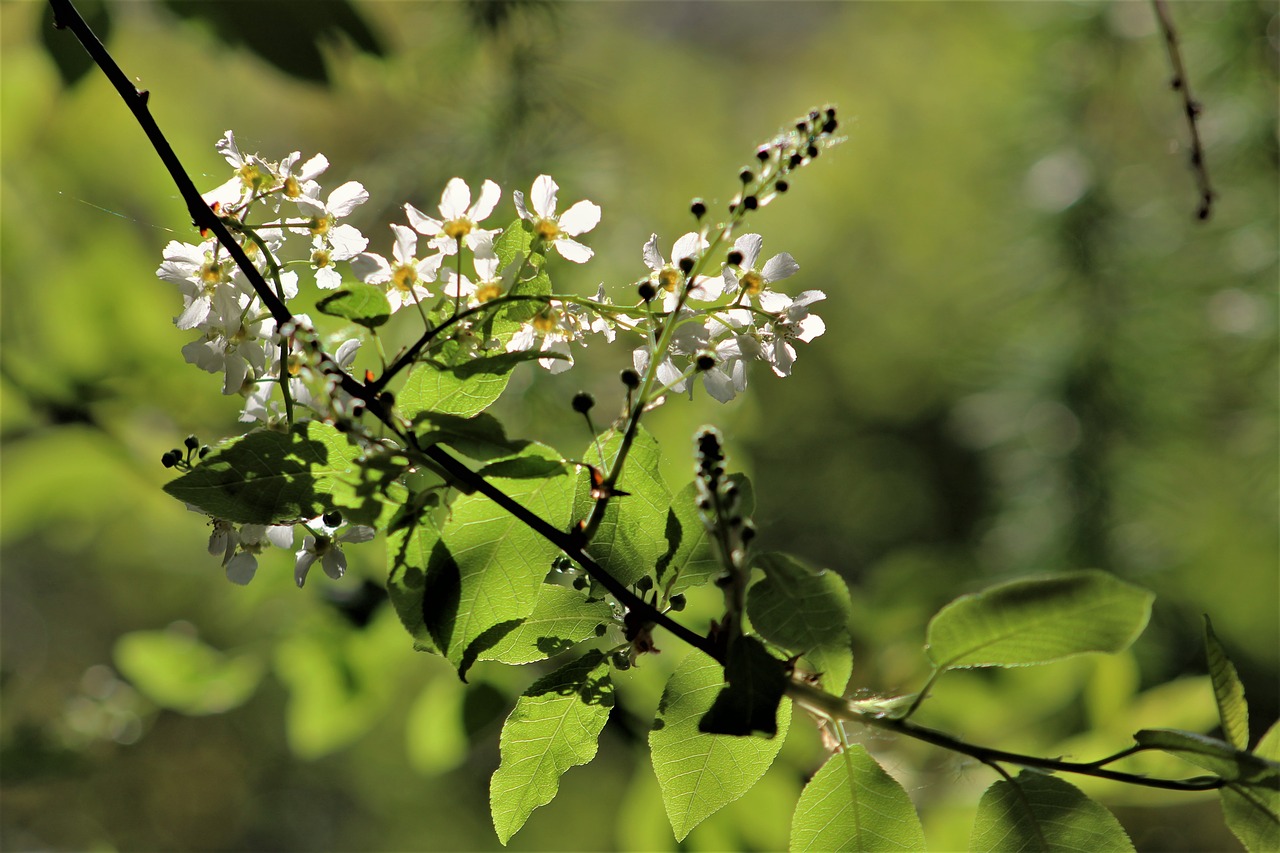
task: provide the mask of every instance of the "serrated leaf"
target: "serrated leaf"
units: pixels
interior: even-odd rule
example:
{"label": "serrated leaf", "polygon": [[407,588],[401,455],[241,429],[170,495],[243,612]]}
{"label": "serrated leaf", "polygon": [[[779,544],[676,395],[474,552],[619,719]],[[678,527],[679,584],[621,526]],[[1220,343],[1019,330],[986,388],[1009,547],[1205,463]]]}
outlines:
{"label": "serrated leaf", "polygon": [[313,421],[297,424],[286,434],[262,428],[221,444],[193,470],[163,486],[168,494],[196,507],[211,516],[238,523],[276,524],[317,517],[333,507],[331,492],[346,489],[360,451],[345,435],[327,424]]}
{"label": "serrated leaf", "polygon": [[257,689],[263,670],[263,662],[253,654],[229,657],[189,634],[173,630],[137,631],[122,635],[115,643],[113,657],[116,667],[138,691],[159,706],[190,715],[204,715],[221,713],[243,704]]}
{"label": "serrated leaf", "polygon": [[443,444],[472,459],[484,462],[517,454],[531,443],[525,440],[507,438],[501,422],[486,412],[468,418],[436,412],[425,412],[416,422],[421,431],[418,440],[423,447],[432,444]]}
{"label": "serrated leaf", "polygon": [[381,326],[389,320],[392,311],[384,289],[376,286],[360,283],[346,283],[317,302],[316,307],[319,312],[328,315],[342,318],[371,329]]}
{"label": "serrated leaf", "polygon": [[939,610],[927,628],[928,655],[939,669],[969,667],[1043,664],[1085,652],[1116,652],[1128,647],[1147,625],[1153,594],[1104,572],[1094,570],[1024,579],[998,585],[980,593],[962,596]]}
{"label": "serrated leaf", "polygon": [[712,658],[695,651],[687,655],[670,678],[663,693],[654,727],[649,736],[653,766],[662,790],[664,806],[677,841],[681,841],[703,820],[750,790],[769,768],[781,747],[791,718],[791,702],[782,702],[777,717],[778,736],[771,739],[705,734],[698,730],[699,722],[711,707],[723,683],[722,667]]}
{"label": "serrated leaf", "polygon": [[[1223,813],[1228,826],[1246,848],[1253,853],[1267,853],[1280,849],[1280,790],[1273,786],[1250,786],[1231,784],[1220,791]],[[1264,735],[1256,746],[1255,755],[1267,761],[1280,763],[1280,724],[1274,724]]]}
{"label": "serrated leaf", "polygon": [[[479,654],[494,646],[534,610],[542,583],[559,549],[489,499],[478,493],[461,496],[455,501],[440,534],[444,552],[434,552],[427,568],[426,626],[434,640],[463,676]],[[531,444],[522,454],[486,467],[479,472],[498,488],[556,528],[568,528],[573,484],[557,453],[543,445]]]}
{"label": "serrated leaf", "polygon": [[1135,850],[1121,825],[1109,811],[1070,784],[1056,777],[1024,770],[1014,781],[998,781],[987,789],[980,801],[969,847],[970,851],[998,851],[1002,853],[1020,853],[1024,851],[1040,851],[1044,853],[1106,853]]}
{"label": "serrated leaf", "polygon": [[567,651],[579,642],[596,636],[597,626],[610,624],[613,619],[613,610],[606,600],[587,600],[582,593],[570,588],[544,583],[539,590],[538,598],[532,613],[495,645],[479,654],[479,660],[493,660],[514,665],[525,664],[542,660]]}
{"label": "serrated leaf", "polygon": [[499,839],[504,845],[523,825],[533,810],[550,802],[558,791],[560,776],[571,766],[587,764],[596,754],[599,735],[608,719],[613,703],[613,687],[609,676],[610,666],[603,653],[594,650],[534,683],[517,701],[516,706],[504,724],[500,740],[501,763],[490,782],[490,800],[493,823]]}
{"label": "serrated leaf", "polygon": [[[428,600],[428,568],[433,562],[433,553],[438,547],[443,551],[440,534],[428,515],[423,515],[387,535],[388,595],[403,626],[413,638],[416,650],[442,654],[426,623],[425,605]],[[448,557],[442,553],[434,558],[438,562]]]}
{"label": "serrated leaf", "polygon": [[777,735],[777,712],[788,682],[783,662],[771,655],[757,638],[750,636],[740,636],[730,645],[724,673],[727,683],[716,697],[711,707],[699,722],[699,732],[711,734],[748,736],[758,732],[767,738]]}
{"label": "serrated leaf", "polygon": [[415,366],[396,398],[398,409],[416,423],[423,413],[445,414],[472,417],[484,411],[500,397],[509,382],[512,369],[523,359],[511,356],[521,354],[506,354],[477,359],[450,368],[430,361]]}
{"label": "serrated leaf", "polygon": [[500,268],[504,269],[525,256],[528,252],[532,244],[533,232],[532,224],[522,219],[517,219],[505,228],[492,245],[499,260]]}
{"label": "serrated leaf", "polygon": [[[672,594],[704,583],[721,574],[724,570],[697,510],[697,485],[691,481],[672,499],[666,524],[668,551],[660,560],[659,580],[665,586],[671,574],[676,576],[670,587]],[[755,509],[754,491],[749,479],[743,473],[732,473],[728,478],[738,486],[740,513],[745,517],[752,515]]]}
{"label": "serrated leaf", "polygon": [[1224,741],[1191,732],[1166,729],[1151,729],[1137,732],[1134,736],[1135,741],[1143,747],[1163,750],[1214,773],[1222,778],[1247,784],[1275,787],[1280,786],[1280,765],[1251,752],[1239,750]]}
{"label": "serrated leaf", "polygon": [[795,808],[789,847],[791,851],[840,851],[923,850],[925,845],[923,830],[919,818],[907,793],[869,754],[861,745],[854,744],[831,756],[804,788]]}
{"label": "serrated leaf", "polygon": [[[598,528],[586,550],[609,574],[625,585],[630,585],[644,575],[653,573],[665,550],[665,542],[657,535],[665,526],[671,495],[660,473],[661,453],[656,439],[641,427],[635,437],[617,487],[631,494],[610,499]],[[587,519],[595,503],[590,494],[591,485],[588,471],[584,468],[578,473],[573,518]],[[604,458],[612,463],[620,449],[622,435],[612,431],[602,442]],[[583,460],[600,468],[600,453],[593,442],[587,448]]]}
{"label": "serrated leaf", "polygon": [[838,695],[843,692],[852,671],[851,637],[849,627],[852,616],[852,605],[847,584],[838,574],[826,570],[816,571],[790,555],[779,553],[766,553],[755,557],[754,565],[764,571],[766,577],[748,589],[747,612],[753,628],[765,639],[806,659],[820,676],[825,690]]}
{"label": "serrated leaf", "polygon": [[1244,750],[1248,748],[1249,737],[1248,710],[1243,687],[1236,670],[1214,632],[1207,613],[1204,618],[1206,658],[1225,739],[1235,747]]}

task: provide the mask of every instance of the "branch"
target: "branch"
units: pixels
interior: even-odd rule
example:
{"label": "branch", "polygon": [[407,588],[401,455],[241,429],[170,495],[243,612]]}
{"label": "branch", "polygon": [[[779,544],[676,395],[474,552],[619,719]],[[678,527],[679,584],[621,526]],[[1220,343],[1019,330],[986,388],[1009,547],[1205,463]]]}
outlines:
{"label": "branch", "polygon": [[1200,220],[1207,220],[1210,216],[1212,205],[1216,195],[1211,185],[1199,130],[1198,119],[1201,113],[1201,106],[1192,96],[1189,82],[1182,59],[1178,38],[1166,0],[1152,0],[1152,6],[1163,34],[1174,76],[1171,82],[1172,88],[1181,94],[1191,142],[1191,152],[1190,163],[1200,197],[1197,216]]}
{"label": "branch", "polygon": [[1227,780],[1215,776],[1186,779],[1164,779],[1106,769],[1104,765],[1141,750],[1134,748],[1094,762],[1075,762],[1015,753],[970,743],[948,734],[913,723],[906,719],[868,711],[847,700],[827,693],[809,684],[793,680],[788,685],[786,693],[801,706],[829,719],[859,723],[893,732],[969,756],[991,767],[1001,762],[1046,770],[1091,776],[1134,785],[1171,790],[1190,791],[1214,790],[1227,786]]}
{"label": "branch", "polygon": [[[435,462],[465,487],[484,495],[563,551],[630,610],[636,611],[644,620],[662,626],[681,639],[721,662],[723,657],[713,642],[671,619],[611,576],[584,551],[584,543],[576,536],[556,528],[477,474],[439,445],[420,448],[413,433],[405,431],[378,394],[382,385],[366,386],[341,369],[328,354],[322,353],[325,373],[335,379],[342,390],[365,404],[366,408],[412,448]],[[292,313],[266,282],[217,214],[208,206],[147,108],[149,92],[135,88],[70,0],[49,0],[57,29],[69,29],[119,93],[158,154],[187,205],[194,226],[211,231],[234,260],[280,327],[295,321]]]}

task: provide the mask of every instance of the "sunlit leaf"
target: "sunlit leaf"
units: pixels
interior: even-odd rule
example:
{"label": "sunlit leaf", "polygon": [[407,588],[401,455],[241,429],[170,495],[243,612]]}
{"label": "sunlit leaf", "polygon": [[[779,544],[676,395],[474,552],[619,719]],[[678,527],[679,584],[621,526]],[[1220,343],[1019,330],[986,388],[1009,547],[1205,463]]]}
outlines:
{"label": "sunlit leaf", "polygon": [[392,312],[384,288],[360,283],[346,283],[316,303],[317,311],[327,315],[343,318],[370,329],[386,324]]}
{"label": "sunlit leaf", "polygon": [[805,787],[797,803],[793,819],[789,849],[793,851],[838,851],[923,850],[925,845],[923,830],[915,809],[905,790],[869,754],[861,745],[853,744],[831,756]]}
{"label": "sunlit leaf", "polygon": [[729,803],[744,795],[765,773],[781,748],[791,718],[791,702],[782,702],[777,717],[778,735],[772,739],[704,734],[699,731],[699,722],[711,707],[723,684],[723,669],[715,660],[697,651],[688,654],[670,678],[663,693],[654,727],[649,736],[653,766],[662,790],[665,809],[677,840],[683,840],[694,827]]}
{"label": "sunlit leaf", "polygon": [[456,367],[448,367],[429,362],[416,365],[396,397],[397,408],[412,420],[427,412],[471,417],[484,411],[500,397],[510,379],[512,369],[523,359],[503,355],[473,360]]}
{"label": "sunlit leaf", "polygon": [[500,743],[501,763],[490,782],[490,800],[493,823],[499,839],[504,845],[525,822],[533,810],[551,801],[558,791],[560,776],[570,767],[588,763],[596,754],[599,735],[608,719],[614,700],[608,660],[600,651],[593,651],[536,682],[523,693],[503,727]]}
{"label": "sunlit leaf", "polygon": [[[697,486],[691,481],[672,499],[666,526],[668,543],[668,550],[660,562],[659,579],[665,587],[672,573],[676,576],[674,581],[670,581],[670,588],[673,593],[706,583],[724,570],[697,510]],[[754,492],[750,481],[744,474],[734,473],[727,476],[738,488],[740,513],[746,518],[755,512]]]}
{"label": "sunlit leaf", "polygon": [[116,641],[113,656],[116,667],[137,690],[159,706],[190,715],[203,715],[221,713],[243,704],[257,689],[263,670],[263,661],[254,655],[227,656],[188,633],[176,630],[138,631],[125,634]]}
{"label": "sunlit leaf", "polygon": [[480,660],[495,660],[509,664],[524,664],[546,659],[566,651],[578,642],[596,636],[598,626],[609,625],[613,619],[613,610],[605,599],[587,601],[583,593],[570,588],[544,583],[539,589],[538,598],[532,613],[494,645],[479,654]]}
{"label": "sunlit leaf", "polygon": [[1137,732],[1134,736],[1135,741],[1143,747],[1161,749],[1207,770],[1225,779],[1255,785],[1274,787],[1280,786],[1280,765],[1253,753],[1239,750],[1224,741],[1191,732],[1165,729],[1151,729]]}
{"label": "sunlit leaf", "polygon": [[1206,657],[1225,739],[1238,749],[1247,749],[1249,739],[1248,710],[1243,687],[1235,668],[1213,630],[1209,617],[1204,615]]}
{"label": "sunlit leaf", "polygon": [[[586,550],[609,574],[628,586],[643,576],[653,572],[665,549],[665,544],[659,532],[665,529],[670,493],[660,473],[661,453],[656,440],[643,428],[639,427],[617,487],[630,494],[609,499],[600,523]],[[587,519],[595,503],[590,494],[591,486],[589,473],[584,467],[578,475],[574,507],[574,519]],[[602,442],[604,459],[611,465],[622,443],[622,435],[612,431]],[[587,447],[582,460],[601,469],[600,454],[594,443]]]}
{"label": "sunlit leaf", "polygon": [[943,608],[930,621],[927,632],[929,657],[940,668],[1042,664],[1084,652],[1118,652],[1132,643],[1147,624],[1154,595],[1099,570],[1047,576],[1003,583],[980,593],[960,597]]}
{"label": "sunlit leaf", "polygon": [[[1221,790],[1221,800],[1224,817],[1230,829],[1251,853],[1267,853],[1280,849],[1280,788],[1274,785],[1260,786],[1250,786],[1231,784]],[[1280,762],[1280,724],[1274,724],[1259,741],[1254,754],[1269,762]]]}
{"label": "sunlit leaf", "polygon": [[298,424],[286,433],[262,428],[221,444],[192,470],[165,485],[165,492],[217,518],[239,523],[274,524],[316,517],[332,508],[332,491],[349,489],[349,481],[361,450],[336,428],[314,420]]}
{"label": "sunlit leaf", "polygon": [[834,572],[814,570],[787,554],[769,553],[756,556],[753,564],[764,571],[766,577],[748,590],[747,611],[753,628],[765,639],[794,653],[801,654],[814,666],[825,690],[838,694],[843,692],[852,670],[851,638],[849,628],[852,617],[852,606],[846,581]]}
{"label": "sunlit leaf", "polygon": [[424,607],[427,591],[427,570],[432,560],[432,554],[440,544],[440,534],[429,516],[422,515],[410,523],[391,532],[387,537],[386,551],[388,566],[388,595],[404,627],[414,639],[414,647],[419,650],[439,654],[440,650],[429,630],[425,620]]}
{"label": "sunlit leaf", "polygon": [[1004,853],[1035,851],[1042,853],[1108,853],[1134,850],[1133,844],[1121,825],[1109,811],[1070,784],[1056,777],[1025,770],[1016,779],[999,781],[987,789],[980,801],[969,847],[970,851],[998,851]]}

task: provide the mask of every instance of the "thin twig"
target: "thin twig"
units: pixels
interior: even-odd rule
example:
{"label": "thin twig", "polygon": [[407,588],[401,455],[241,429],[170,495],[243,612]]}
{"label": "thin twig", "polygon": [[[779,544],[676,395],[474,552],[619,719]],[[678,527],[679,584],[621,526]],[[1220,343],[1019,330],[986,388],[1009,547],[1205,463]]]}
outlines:
{"label": "thin twig", "polygon": [[1152,0],[1153,9],[1163,34],[1173,73],[1172,88],[1181,94],[1191,142],[1190,166],[1194,175],[1200,198],[1196,216],[1199,220],[1208,220],[1216,194],[1211,185],[1198,122],[1202,109],[1200,104],[1193,98],[1181,53],[1179,41],[1166,0]]}

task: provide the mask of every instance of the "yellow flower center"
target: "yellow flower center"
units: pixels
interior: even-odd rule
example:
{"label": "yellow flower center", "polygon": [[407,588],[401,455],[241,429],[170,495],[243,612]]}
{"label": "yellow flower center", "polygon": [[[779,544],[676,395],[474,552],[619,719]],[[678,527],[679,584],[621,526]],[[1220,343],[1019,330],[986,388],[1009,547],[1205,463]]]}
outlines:
{"label": "yellow flower center", "polygon": [[236,172],[245,186],[255,191],[261,189],[266,179],[260,169],[253,163],[245,162]]}
{"label": "yellow flower center", "polygon": [[560,234],[560,230],[556,222],[549,220],[539,219],[536,224],[534,229],[536,236],[546,242],[552,242],[558,238]]}
{"label": "yellow flower center", "polygon": [[283,191],[285,196],[289,198],[298,198],[301,194],[301,187],[296,177],[291,175],[285,179],[283,186]]}
{"label": "yellow flower center", "polygon": [[501,286],[495,283],[490,282],[479,286],[473,294],[478,303],[484,303],[492,300],[500,296],[502,292]]}
{"label": "yellow flower center", "polygon": [[329,251],[324,249],[316,249],[311,256],[311,263],[317,268],[325,268],[331,264],[331,256]]}
{"label": "yellow flower center", "polygon": [[658,273],[657,280],[658,285],[668,292],[674,292],[680,281],[680,273],[675,269],[669,266],[664,268]]}
{"label": "yellow flower center", "polygon": [[407,264],[399,264],[393,269],[391,281],[393,287],[403,292],[410,292],[418,282],[418,273],[414,266]]}
{"label": "yellow flower center", "polygon": [[297,377],[301,373],[304,362],[301,354],[293,353],[288,357],[286,369],[288,374],[292,377]]}
{"label": "yellow flower center", "polygon": [[200,279],[204,285],[209,286],[215,285],[219,283],[223,280],[222,270],[220,264],[216,262],[211,261],[205,263],[200,270]]}
{"label": "yellow flower center", "polygon": [[333,224],[333,217],[329,216],[314,218],[307,224],[311,234],[318,236],[327,234]]}
{"label": "yellow flower center", "polygon": [[447,236],[455,240],[459,240],[469,234],[473,228],[473,223],[464,218],[459,218],[443,223],[443,233]]}
{"label": "yellow flower center", "polygon": [[763,278],[759,272],[753,270],[745,272],[740,279],[740,283],[743,289],[749,294],[754,295],[760,292],[764,283]]}
{"label": "yellow flower center", "polygon": [[551,309],[545,309],[532,319],[532,324],[534,329],[545,334],[554,330],[557,326],[558,312]]}

